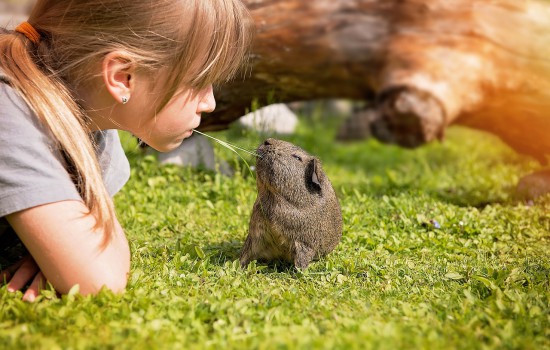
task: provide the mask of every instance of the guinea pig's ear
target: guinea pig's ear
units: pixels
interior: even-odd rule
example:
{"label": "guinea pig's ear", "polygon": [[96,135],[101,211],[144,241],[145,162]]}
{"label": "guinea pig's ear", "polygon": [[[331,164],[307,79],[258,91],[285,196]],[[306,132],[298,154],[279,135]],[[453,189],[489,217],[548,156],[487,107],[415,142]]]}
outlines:
{"label": "guinea pig's ear", "polygon": [[312,174],[311,180],[313,184],[321,188],[322,171],[320,167],[319,161],[315,158],[314,157],[311,161],[313,169]]}

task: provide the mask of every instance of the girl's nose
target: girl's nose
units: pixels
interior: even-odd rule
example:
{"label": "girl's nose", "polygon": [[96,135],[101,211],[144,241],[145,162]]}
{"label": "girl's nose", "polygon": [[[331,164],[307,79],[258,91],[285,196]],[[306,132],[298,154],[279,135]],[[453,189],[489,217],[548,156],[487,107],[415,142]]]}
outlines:
{"label": "girl's nose", "polygon": [[197,110],[198,113],[209,113],[214,111],[216,106],[216,103],[215,98],[213,93],[213,89],[212,85],[210,85],[202,91],[200,95],[200,99]]}

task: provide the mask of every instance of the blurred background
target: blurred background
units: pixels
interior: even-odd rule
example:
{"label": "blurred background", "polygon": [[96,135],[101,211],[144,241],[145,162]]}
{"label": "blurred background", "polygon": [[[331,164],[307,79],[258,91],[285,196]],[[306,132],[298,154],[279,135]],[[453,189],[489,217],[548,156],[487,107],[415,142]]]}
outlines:
{"label": "blurred background", "polygon": [[30,10],[35,1],[36,0],[0,0],[0,26],[5,27],[12,28],[19,24],[23,20],[27,17]]}

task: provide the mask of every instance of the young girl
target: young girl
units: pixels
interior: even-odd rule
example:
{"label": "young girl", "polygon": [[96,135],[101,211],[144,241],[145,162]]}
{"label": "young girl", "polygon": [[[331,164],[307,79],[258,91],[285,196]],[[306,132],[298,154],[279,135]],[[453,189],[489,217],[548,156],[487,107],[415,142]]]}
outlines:
{"label": "young girl", "polygon": [[[246,8],[237,0],[86,0],[38,0],[28,20],[12,31],[0,31],[0,244],[0,274],[10,292],[26,288],[23,299],[33,301],[48,280],[59,293],[65,293],[77,283],[82,294],[95,293],[103,287],[119,292],[126,287],[130,263],[128,242],[115,214],[111,197],[124,185],[129,175],[129,167],[115,129],[127,130],[160,152],[174,149],[198,127],[202,113],[211,112],[216,107],[211,84],[226,80],[235,74],[246,53],[251,25]],[[5,266],[20,240],[30,253],[12,266]]]}

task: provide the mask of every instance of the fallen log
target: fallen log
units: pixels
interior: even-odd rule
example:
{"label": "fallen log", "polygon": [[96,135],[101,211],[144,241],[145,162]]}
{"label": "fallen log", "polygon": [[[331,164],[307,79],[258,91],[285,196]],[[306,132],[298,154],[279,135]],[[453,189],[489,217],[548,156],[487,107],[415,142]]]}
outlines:
{"label": "fallen log", "polygon": [[245,113],[254,102],[258,107],[271,103],[310,100],[324,98],[344,98],[369,102],[376,117],[372,125],[372,134],[383,141],[413,147],[444,137],[445,129],[452,124],[459,124],[493,133],[519,152],[530,155],[545,164],[550,150],[550,56],[550,3],[537,0],[318,0],[245,0],[258,29],[245,79],[239,79],[217,89],[218,110],[204,119],[200,131],[220,130]]}

